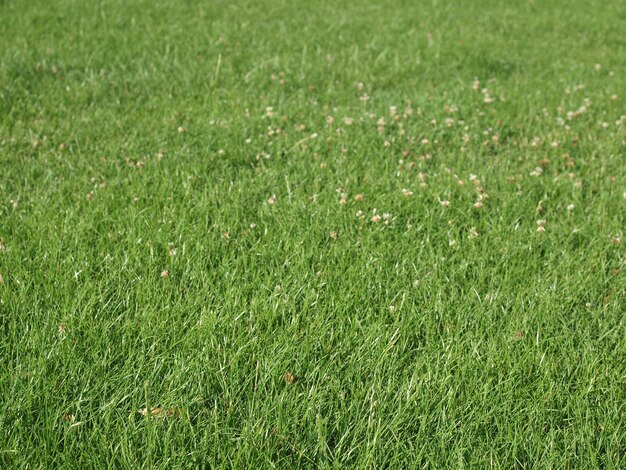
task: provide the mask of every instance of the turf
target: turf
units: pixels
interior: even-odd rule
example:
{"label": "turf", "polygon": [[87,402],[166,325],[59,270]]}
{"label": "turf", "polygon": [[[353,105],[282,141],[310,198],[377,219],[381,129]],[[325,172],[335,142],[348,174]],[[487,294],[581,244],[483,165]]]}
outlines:
{"label": "turf", "polygon": [[0,468],[250,468],[626,468],[626,38],[626,4],[619,1],[419,1],[153,1],[0,0]]}

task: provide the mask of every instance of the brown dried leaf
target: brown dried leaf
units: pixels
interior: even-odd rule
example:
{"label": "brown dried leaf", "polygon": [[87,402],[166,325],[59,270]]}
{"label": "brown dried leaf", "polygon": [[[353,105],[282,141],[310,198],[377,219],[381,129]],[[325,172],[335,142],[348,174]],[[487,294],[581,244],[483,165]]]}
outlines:
{"label": "brown dried leaf", "polygon": [[296,383],[298,379],[294,374],[288,371],[283,375],[283,378],[287,384],[292,385]]}

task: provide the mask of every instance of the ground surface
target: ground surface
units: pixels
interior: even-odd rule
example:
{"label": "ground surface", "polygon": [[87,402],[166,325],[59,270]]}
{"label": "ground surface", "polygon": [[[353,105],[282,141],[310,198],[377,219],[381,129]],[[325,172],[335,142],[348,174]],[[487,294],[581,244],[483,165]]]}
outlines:
{"label": "ground surface", "polygon": [[626,4],[622,2],[555,1],[369,2],[248,1],[235,3],[187,1],[1,1],[0,10],[0,467],[236,467],[486,468],[626,468],[626,116]]}

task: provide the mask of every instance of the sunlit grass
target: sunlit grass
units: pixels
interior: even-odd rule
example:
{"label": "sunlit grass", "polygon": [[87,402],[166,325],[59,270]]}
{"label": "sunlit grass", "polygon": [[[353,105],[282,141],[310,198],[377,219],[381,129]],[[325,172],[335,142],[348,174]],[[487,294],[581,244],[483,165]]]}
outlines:
{"label": "sunlit grass", "polygon": [[626,106],[625,5],[619,2],[401,2],[180,2],[0,1],[0,466],[8,468],[198,467],[445,468],[623,468],[626,464]]}

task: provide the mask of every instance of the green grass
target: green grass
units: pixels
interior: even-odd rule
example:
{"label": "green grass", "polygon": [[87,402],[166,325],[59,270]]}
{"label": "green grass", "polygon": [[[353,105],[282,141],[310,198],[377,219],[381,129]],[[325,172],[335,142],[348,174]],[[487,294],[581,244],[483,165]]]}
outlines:
{"label": "green grass", "polygon": [[76,0],[3,0],[0,9],[0,468],[210,467],[243,468],[626,468],[626,71],[626,3],[598,1],[320,2],[269,0],[251,2]]}

